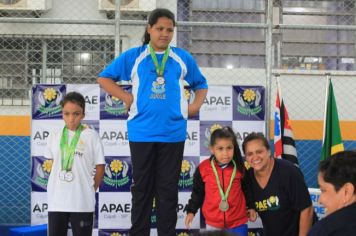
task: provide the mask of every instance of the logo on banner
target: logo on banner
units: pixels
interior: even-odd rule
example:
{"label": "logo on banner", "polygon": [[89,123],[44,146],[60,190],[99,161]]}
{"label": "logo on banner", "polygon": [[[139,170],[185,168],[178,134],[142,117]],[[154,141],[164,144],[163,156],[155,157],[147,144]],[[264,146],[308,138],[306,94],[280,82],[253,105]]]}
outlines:
{"label": "logo on banner", "polygon": [[178,203],[177,209],[179,214],[179,212],[185,213],[183,212],[185,212],[188,205],[186,202],[186,204]]}
{"label": "logo on banner", "polygon": [[112,229],[116,232],[122,232],[116,229],[125,229],[129,228],[130,224],[131,207],[131,194],[128,192],[99,192],[99,198],[98,196],[99,201],[98,210],[98,229]]}
{"label": "logo on banner", "polygon": [[233,120],[264,120],[265,113],[264,111],[265,107],[264,94],[264,87],[260,86],[233,86],[234,107],[233,112]]}
{"label": "logo on banner", "polygon": [[46,203],[37,203],[33,205],[31,217],[32,219],[30,220],[34,223],[43,224],[47,222],[48,216],[48,204]]}
{"label": "logo on banner", "polygon": [[248,231],[248,236],[259,236],[263,235],[263,228],[250,228],[248,229],[249,233]]}
{"label": "logo on banner", "polygon": [[[38,142],[37,143],[37,145],[44,146],[48,145],[46,144],[48,143],[42,143],[41,141],[44,140],[42,141],[46,140],[46,139],[49,135],[49,131],[37,131],[34,135],[33,140]],[[37,141],[38,139],[39,141]]]}
{"label": "logo on banner", "polygon": [[[100,117],[101,119],[122,118],[126,119],[128,116],[125,106],[124,102],[118,98],[107,93],[102,89],[100,91]],[[125,85],[121,86],[121,87],[125,92],[130,93],[131,93],[131,86]]]}
{"label": "logo on banner", "polygon": [[177,236],[188,236],[190,235],[186,232],[182,232],[177,234],[179,235]]}
{"label": "logo on banner", "polygon": [[90,106],[91,105],[97,105],[98,103],[98,96],[96,95],[92,95],[88,96],[90,95],[86,95],[84,96],[85,100],[85,103]]}
{"label": "logo on banner", "polygon": [[110,234],[110,236],[123,236],[127,234],[122,234],[118,232],[113,232],[115,233]]}
{"label": "logo on banner", "polygon": [[[130,203],[122,204],[113,204],[115,203],[106,204],[104,203],[101,208],[100,211],[100,213],[106,212],[107,213],[115,213],[119,212],[124,213],[130,213],[131,211],[131,205]],[[116,218],[116,215],[112,215],[112,217],[110,217],[110,215],[104,217],[107,218]]]}
{"label": "logo on banner", "polygon": [[53,160],[45,160],[42,165],[37,165],[36,172],[37,174],[36,181],[38,184],[43,186],[46,187],[48,182],[49,175],[50,175],[53,163]]}
{"label": "logo on banner", "polygon": [[181,169],[180,178],[178,183],[178,187],[181,188],[191,188],[193,185],[193,179],[194,173],[196,169],[196,164],[192,161],[187,160],[183,160],[182,162]]}
{"label": "logo on banner", "polygon": [[198,132],[196,131],[190,131],[192,132],[187,131],[186,134],[186,142],[188,146],[194,146],[195,144],[198,140]]}
{"label": "logo on banner", "polygon": [[208,109],[212,111],[217,110],[217,106],[227,106],[231,105],[231,97],[229,96],[221,97],[223,96],[210,96],[205,98],[203,104],[204,104],[212,106],[212,107]]}
{"label": "logo on banner", "polygon": [[47,88],[42,92],[44,93],[38,93],[37,102],[38,100],[38,105],[39,105],[37,109],[42,115],[48,115],[50,116],[61,112],[61,107],[60,103],[63,97],[63,93],[59,90],[55,90],[54,88]]}
{"label": "logo on banner", "polygon": [[237,106],[237,110],[242,114],[248,116],[253,116],[261,112],[262,110],[261,100],[262,96],[260,91],[257,89],[255,90],[250,88],[244,90],[243,93],[239,93],[237,99],[239,105]]}
{"label": "logo on banner", "polygon": [[199,231],[199,230],[190,229],[189,231],[187,230],[176,230],[176,235],[179,236],[185,236],[194,235],[198,235]]}
{"label": "logo on banner", "polygon": [[46,191],[49,175],[50,175],[53,163],[53,160],[47,159],[40,157],[34,156],[32,159],[31,180],[32,191]]}
{"label": "logo on banner", "polygon": [[[35,204],[32,211],[34,213],[42,213],[46,212],[48,208],[48,204],[47,203],[43,203],[41,204]],[[45,217],[47,217],[46,215]]]}
{"label": "logo on banner", "polygon": [[198,121],[188,121],[187,124],[186,138],[184,152],[184,156],[199,156],[200,154],[200,122]]}
{"label": "logo on banner", "polygon": [[255,131],[251,130],[250,132],[245,131],[243,132],[238,132],[240,131],[235,132],[235,134],[237,139],[237,141],[238,139],[241,144],[247,136],[253,132],[256,133],[264,135],[264,133],[263,132]]}
{"label": "logo on banner", "polygon": [[115,118],[115,120],[110,120],[108,119],[100,121],[100,136],[104,149],[105,156],[129,156],[130,154],[129,146],[128,133],[126,125],[126,121]]}
{"label": "logo on banner", "polygon": [[48,215],[47,193],[43,192],[38,192],[32,191],[31,194],[31,223],[35,225],[39,224],[43,224],[47,223]]}
{"label": "logo on banner", "polygon": [[110,95],[106,93],[105,96],[105,101],[104,110],[108,113],[115,116],[124,115],[126,112],[126,110],[124,102],[116,97]]}
{"label": "logo on banner", "polygon": [[129,184],[130,180],[128,173],[129,169],[129,165],[126,161],[122,161],[117,159],[113,159],[110,163],[105,165],[105,175],[103,181],[105,184],[117,189],[118,188],[122,187]]}
{"label": "logo on banner", "polygon": [[99,236],[128,236],[128,234],[127,230],[99,230]]}
{"label": "logo on banner", "polygon": [[104,143],[102,143],[106,146],[113,146],[117,145],[117,141],[121,141],[122,143],[122,145],[124,145],[128,144],[128,132],[126,131],[117,131],[119,132],[113,131],[108,131],[110,132],[104,131],[101,138]]}

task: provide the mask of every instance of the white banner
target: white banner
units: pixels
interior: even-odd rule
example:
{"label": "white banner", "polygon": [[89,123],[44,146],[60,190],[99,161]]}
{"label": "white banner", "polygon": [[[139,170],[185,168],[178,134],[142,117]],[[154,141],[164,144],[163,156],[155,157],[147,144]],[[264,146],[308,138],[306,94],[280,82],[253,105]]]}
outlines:
{"label": "white banner", "polygon": [[130,228],[131,224],[131,193],[127,192],[100,192],[99,195],[98,213],[99,215],[98,219],[100,224],[98,225],[99,229],[126,229]]}
{"label": "white banner", "polygon": [[239,143],[241,152],[242,152],[242,146],[241,146],[246,136],[253,132],[258,133],[265,133],[265,122],[263,121],[233,121],[232,123],[232,127],[236,134],[238,142]]}
{"label": "white banner", "polygon": [[[178,209],[178,213],[177,218],[178,216],[177,223],[177,228],[180,229],[184,229],[185,227],[185,223],[186,212],[184,211],[187,206],[188,202],[190,198],[191,193],[189,192],[180,192],[179,194]],[[196,214],[193,220],[191,225],[191,229],[200,229],[200,209]]]}
{"label": "white banner", "polygon": [[210,86],[208,92],[207,96],[205,99],[200,111],[200,120],[211,120],[232,121],[232,108],[233,110],[232,103],[232,86]]}
{"label": "white banner", "polygon": [[47,142],[49,134],[53,131],[62,129],[64,126],[64,121],[62,120],[32,120],[31,139],[31,155],[34,156],[43,156],[44,151],[46,146],[47,146]]}
{"label": "white banner", "polygon": [[47,197],[47,193],[45,192],[31,192],[31,225],[34,225],[47,224],[48,220],[48,210]]}
{"label": "white banner", "polygon": [[67,87],[67,93],[70,92],[75,91],[80,93],[84,96],[85,100],[85,115],[84,120],[98,120],[101,118],[99,117],[100,109],[99,105],[100,99],[100,89],[98,85],[94,84],[68,84]]}
{"label": "white banner", "polygon": [[100,135],[104,148],[104,152],[105,156],[130,156],[129,144],[128,137],[126,121],[124,120],[100,120]]}
{"label": "white banner", "polygon": [[[37,85],[33,86],[32,108],[31,154],[32,158],[31,184],[32,188],[31,201],[31,224],[47,224],[47,207],[46,188],[52,162],[44,159],[43,155],[49,134],[55,130],[60,130],[65,126],[62,117],[60,103],[67,92],[75,91],[80,92],[84,96],[86,103],[86,109],[83,124],[97,131],[103,143],[106,164],[104,177],[96,196],[97,202],[94,225],[94,235],[102,236],[111,235],[127,235],[131,224],[131,198],[130,187],[132,183],[132,163],[130,157],[130,153],[127,129],[127,116],[123,102],[107,94],[96,84],[85,85],[70,84],[66,85]],[[260,86],[210,86],[207,96],[198,115],[188,119],[184,155],[178,186],[179,190],[179,196],[177,230],[177,235],[187,235],[197,232],[201,227],[201,215],[200,211],[196,214],[190,231],[185,228],[184,221],[186,214],[184,210],[189,200],[193,183],[193,176],[201,161],[210,157],[209,145],[210,135],[215,129],[225,126],[231,126],[236,133],[240,145],[246,135],[252,132],[265,132],[264,109],[264,88]],[[155,202],[153,202],[151,221],[152,226],[151,235],[157,235]],[[188,99],[195,94],[187,88],[186,93]],[[131,92],[131,86],[123,86],[126,91]]]}
{"label": "white banner", "polygon": [[199,131],[200,125],[199,121],[188,121],[187,126],[187,132],[184,150],[184,156],[199,156],[200,154],[200,136]]}

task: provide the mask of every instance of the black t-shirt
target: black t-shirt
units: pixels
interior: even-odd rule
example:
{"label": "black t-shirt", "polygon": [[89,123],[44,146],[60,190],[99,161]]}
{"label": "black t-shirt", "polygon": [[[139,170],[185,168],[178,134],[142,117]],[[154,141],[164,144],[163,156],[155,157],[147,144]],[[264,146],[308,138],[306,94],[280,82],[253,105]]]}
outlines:
{"label": "black t-shirt", "polygon": [[291,163],[285,160],[275,159],[274,166],[271,175],[265,188],[263,190],[256,180],[252,167],[248,172],[251,177],[252,190],[256,209],[262,220],[265,236],[291,236],[298,235],[299,231],[299,222],[300,212],[304,209],[312,205],[311,199],[301,171]]}
{"label": "black t-shirt", "polygon": [[356,203],[343,208],[327,216],[317,223],[316,223],[308,234],[308,236],[347,236],[356,235]]}

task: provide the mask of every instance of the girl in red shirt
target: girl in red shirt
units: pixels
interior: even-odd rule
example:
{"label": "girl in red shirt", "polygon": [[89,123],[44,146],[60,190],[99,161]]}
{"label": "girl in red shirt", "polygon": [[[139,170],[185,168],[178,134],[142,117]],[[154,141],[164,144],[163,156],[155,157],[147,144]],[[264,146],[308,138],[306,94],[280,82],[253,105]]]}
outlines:
{"label": "girl in red shirt", "polygon": [[230,232],[237,233],[242,236],[247,236],[247,222],[249,218],[252,222],[256,220],[256,214],[252,200],[245,168],[244,164],[235,134],[230,127],[223,127],[214,131],[211,135],[209,148],[212,154],[210,158],[202,162],[197,169],[194,175],[192,194],[187,207],[187,215],[185,221],[186,228],[189,228],[195,215],[199,208],[201,208],[208,230],[216,229],[218,230],[225,229]]}

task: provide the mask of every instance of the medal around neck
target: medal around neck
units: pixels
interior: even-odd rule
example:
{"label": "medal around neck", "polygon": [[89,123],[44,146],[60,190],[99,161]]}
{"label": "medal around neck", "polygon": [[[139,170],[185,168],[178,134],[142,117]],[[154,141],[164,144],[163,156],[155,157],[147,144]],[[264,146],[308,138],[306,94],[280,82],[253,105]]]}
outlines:
{"label": "medal around neck", "polygon": [[219,205],[219,209],[224,212],[225,212],[229,209],[229,205],[227,201],[228,200],[221,200],[220,204]]}
{"label": "medal around neck", "polygon": [[83,129],[83,125],[80,125],[75,132],[74,136],[71,141],[72,142],[68,143],[68,130],[66,126],[63,129],[61,138],[60,142],[61,158],[61,169],[59,176],[60,180],[64,181],[69,182],[73,181],[74,177],[72,170],[73,163],[74,159],[74,155],[77,144],[79,141],[80,135]]}
{"label": "medal around neck", "polygon": [[227,200],[232,186],[233,180],[235,178],[236,174],[236,164],[234,160],[232,160],[233,166],[233,170],[228,187],[225,193],[224,192],[221,185],[216,168],[214,163],[214,159],[212,159],[211,162],[211,166],[213,170],[215,176],[221,199],[221,201],[219,205],[219,209],[223,212],[225,212],[229,209],[229,205]]}
{"label": "medal around neck", "polygon": [[66,170],[61,170],[59,174],[59,178],[61,181],[65,181],[65,178]]}
{"label": "medal around neck", "polygon": [[67,171],[65,174],[64,179],[65,177],[65,181],[69,182],[73,181],[74,177],[73,172],[71,171]]}
{"label": "medal around neck", "polygon": [[166,48],[162,59],[161,65],[159,65],[157,57],[155,52],[150,43],[148,47],[148,48],[153,62],[155,67],[157,77],[156,78],[156,83],[159,85],[163,85],[165,84],[165,80],[163,76],[165,68],[165,66],[169,56],[170,48],[169,46]]}
{"label": "medal around neck", "polygon": [[165,80],[163,76],[158,76],[156,79],[157,84],[162,85],[165,83]]}
{"label": "medal around neck", "polygon": [[73,181],[74,177],[74,175],[72,171],[61,170],[59,174],[59,179],[62,181],[70,182]]}

